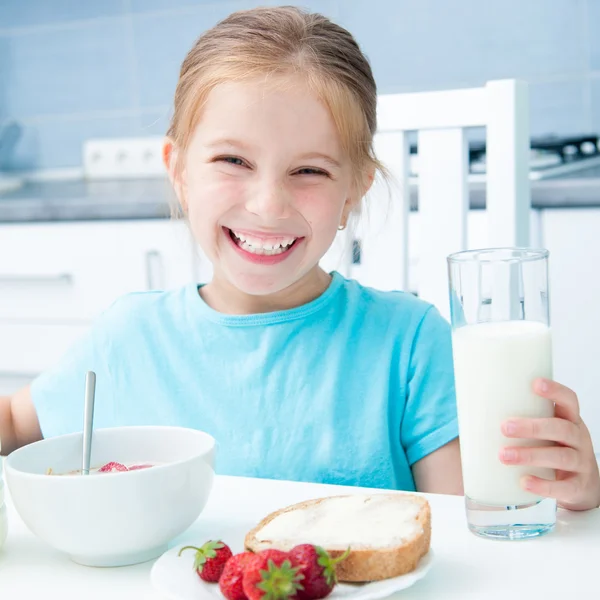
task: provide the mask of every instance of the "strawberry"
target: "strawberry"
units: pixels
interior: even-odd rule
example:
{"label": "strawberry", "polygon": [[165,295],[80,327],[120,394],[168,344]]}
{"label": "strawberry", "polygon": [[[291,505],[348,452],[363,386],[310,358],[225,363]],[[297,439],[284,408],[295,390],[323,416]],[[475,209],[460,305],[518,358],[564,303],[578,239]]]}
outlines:
{"label": "strawberry", "polygon": [[248,600],[288,600],[297,596],[297,592],[302,588],[300,581],[303,577],[298,573],[298,569],[292,566],[288,553],[273,549],[258,552],[246,565],[243,578],[243,588]]}
{"label": "strawberry", "polygon": [[216,541],[210,540],[201,547],[189,546],[185,546],[178,552],[178,557],[186,550],[192,549],[196,551],[196,554],[193,567],[201,579],[205,581],[214,583],[218,582],[227,562],[232,556],[232,552],[230,548],[220,540]]}
{"label": "strawberry", "polygon": [[349,555],[349,548],[343,555],[333,560],[325,549],[311,544],[302,544],[293,548],[289,553],[293,566],[297,567],[303,578],[301,582],[303,589],[298,592],[298,600],[319,600],[329,595],[337,583],[335,566]]}
{"label": "strawberry", "polygon": [[104,473],[113,472],[128,471],[128,468],[120,463],[114,462],[109,462],[101,467],[97,472]]}
{"label": "strawberry", "polygon": [[253,559],[255,554],[251,552],[244,552],[235,555],[228,560],[220,578],[219,583],[220,590],[227,600],[248,600],[243,589],[243,580],[244,570],[249,560]]}

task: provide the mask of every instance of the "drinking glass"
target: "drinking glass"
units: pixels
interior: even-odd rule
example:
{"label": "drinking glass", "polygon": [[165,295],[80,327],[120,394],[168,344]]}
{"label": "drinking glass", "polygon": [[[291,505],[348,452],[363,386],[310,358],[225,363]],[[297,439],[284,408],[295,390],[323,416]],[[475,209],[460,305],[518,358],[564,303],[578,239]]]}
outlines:
{"label": "drinking glass", "polygon": [[550,444],[539,440],[507,438],[501,432],[501,422],[514,417],[542,418],[554,416],[554,403],[535,395],[531,386],[536,377],[552,378],[552,342],[549,321],[548,256],[547,250],[512,248],[500,248],[459,252],[448,257],[453,351],[462,464],[468,527],[476,534],[484,537],[511,540],[535,537],[553,530],[556,519],[556,502],[552,499],[545,499],[523,489],[521,481],[527,474],[553,480],[555,471],[545,468],[505,465],[500,461],[499,454],[503,446],[538,446]]}

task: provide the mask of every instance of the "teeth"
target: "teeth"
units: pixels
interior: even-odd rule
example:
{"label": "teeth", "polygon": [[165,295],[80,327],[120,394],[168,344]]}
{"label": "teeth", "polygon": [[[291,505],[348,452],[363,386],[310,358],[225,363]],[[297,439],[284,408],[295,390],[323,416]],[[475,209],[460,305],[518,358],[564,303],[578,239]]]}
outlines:
{"label": "teeth", "polygon": [[282,239],[281,241],[269,241],[239,233],[233,230],[231,230],[234,236],[239,242],[240,247],[249,252],[261,255],[270,255],[279,254],[285,251],[297,238]]}
{"label": "teeth", "polygon": [[274,255],[283,253],[287,250],[287,246],[283,247],[284,248],[280,247],[276,249],[266,248],[258,248],[249,244],[246,242],[242,242],[239,246],[248,252],[259,255]]}

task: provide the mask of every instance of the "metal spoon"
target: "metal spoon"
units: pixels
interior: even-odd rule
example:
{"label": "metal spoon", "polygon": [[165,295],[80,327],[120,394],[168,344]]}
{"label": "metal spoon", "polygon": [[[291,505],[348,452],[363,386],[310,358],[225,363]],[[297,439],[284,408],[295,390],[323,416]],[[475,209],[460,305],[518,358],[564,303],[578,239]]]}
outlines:
{"label": "metal spoon", "polygon": [[82,468],[81,475],[89,475],[91,455],[92,436],[93,428],[94,404],[95,396],[96,376],[93,371],[89,371],[86,375],[84,413],[83,436]]}

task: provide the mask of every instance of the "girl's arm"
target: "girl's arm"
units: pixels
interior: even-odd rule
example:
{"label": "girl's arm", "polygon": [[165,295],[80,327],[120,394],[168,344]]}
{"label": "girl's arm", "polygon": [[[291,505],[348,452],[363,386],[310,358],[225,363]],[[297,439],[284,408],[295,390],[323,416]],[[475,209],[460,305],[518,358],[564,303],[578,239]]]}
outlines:
{"label": "girl's arm", "polygon": [[0,397],[0,432],[1,454],[6,455],[23,446],[43,439],[34,405],[31,396],[30,387],[28,386],[15,393],[12,397]]}
{"label": "girl's arm", "polygon": [[418,492],[464,495],[461,464],[459,439],[457,438],[417,461],[412,467],[413,475]]}

